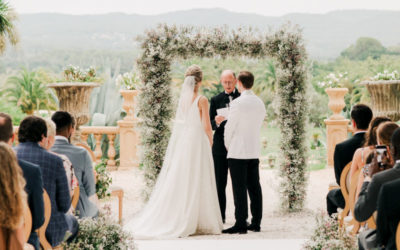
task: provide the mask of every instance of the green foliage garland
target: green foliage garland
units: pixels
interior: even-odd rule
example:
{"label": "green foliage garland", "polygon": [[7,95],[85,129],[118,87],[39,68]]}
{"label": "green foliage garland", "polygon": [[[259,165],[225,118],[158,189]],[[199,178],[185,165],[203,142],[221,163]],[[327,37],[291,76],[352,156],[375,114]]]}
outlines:
{"label": "green foliage garland", "polygon": [[144,169],[148,188],[147,195],[151,191],[162,165],[170,132],[169,125],[172,115],[172,99],[170,85],[171,80],[170,76],[171,64],[174,59],[184,59],[188,57],[216,57],[225,58],[229,56],[259,58],[272,56],[279,62],[276,74],[278,80],[279,120],[283,137],[281,145],[283,159],[281,168],[282,184],[282,200],[285,210],[294,211],[302,208],[305,199],[306,173],[305,118],[307,107],[305,96],[307,68],[306,63],[307,58],[301,33],[297,27],[285,26],[271,35],[266,35],[255,32],[250,28],[240,28],[236,30],[229,30],[225,27],[210,29],[161,25],[155,29],[147,31],[144,37],[140,37],[143,52],[138,61],[138,66],[141,73],[141,79],[144,84],[142,88],[139,103],[139,116],[141,120],[141,136],[143,147],[142,165]]}

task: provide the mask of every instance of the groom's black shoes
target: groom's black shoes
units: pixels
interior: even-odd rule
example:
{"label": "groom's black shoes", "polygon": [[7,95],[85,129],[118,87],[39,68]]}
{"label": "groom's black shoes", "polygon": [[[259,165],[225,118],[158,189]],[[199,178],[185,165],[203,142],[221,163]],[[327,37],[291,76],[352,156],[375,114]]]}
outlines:
{"label": "groom's black shoes", "polygon": [[222,233],[231,234],[247,234],[247,228],[243,228],[235,226],[232,227],[224,230],[223,229]]}
{"label": "groom's black shoes", "polygon": [[256,232],[260,232],[260,226],[254,225],[252,224],[247,226],[247,230]]}

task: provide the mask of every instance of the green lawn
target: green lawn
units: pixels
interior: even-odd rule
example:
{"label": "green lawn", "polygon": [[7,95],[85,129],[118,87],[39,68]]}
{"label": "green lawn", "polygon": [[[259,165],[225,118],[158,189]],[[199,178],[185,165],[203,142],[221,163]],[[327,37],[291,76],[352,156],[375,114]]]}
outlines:
{"label": "green lawn", "polygon": [[[307,129],[307,134],[306,138],[307,140],[306,144],[308,151],[308,168],[310,171],[322,169],[326,167],[326,141],[325,130],[320,128],[311,128],[311,127]],[[274,156],[279,159],[280,155],[280,145],[281,135],[279,127],[275,126],[271,126],[266,123],[263,127],[261,132],[262,142],[266,140],[267,142],[267,147],[262,147],[262,157],[267,157]],[[313,141],[313,134],[319,134],[319,138],[320,146],[316,149],[310,149]],[[278,167],[276,162],[274,167]]]}

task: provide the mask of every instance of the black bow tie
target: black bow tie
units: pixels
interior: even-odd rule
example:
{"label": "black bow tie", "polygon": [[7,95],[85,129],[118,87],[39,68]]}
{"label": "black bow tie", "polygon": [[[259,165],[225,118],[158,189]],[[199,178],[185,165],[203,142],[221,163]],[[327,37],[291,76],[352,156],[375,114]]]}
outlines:
{"label": "black bow tie", "polygon": [[232,92],[229,94],[225,93],[225,95],[229,97],[229,96],[234,97],[234,92]]}

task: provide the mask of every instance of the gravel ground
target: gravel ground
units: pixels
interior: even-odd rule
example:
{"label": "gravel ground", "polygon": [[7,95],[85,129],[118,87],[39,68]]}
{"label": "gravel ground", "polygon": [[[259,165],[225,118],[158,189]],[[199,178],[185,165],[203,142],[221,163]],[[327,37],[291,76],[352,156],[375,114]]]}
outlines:
{"label": "gravel ground", "polygon": [[[189,238],[193,240],[212,239],[303,239],[308,238],[311,233],[315,223],[314,216],[315,212],[326,209],[326,203],[325,198],[328,190],[328,186],[334,179],[333,169],[327,169],[309,172],[309,181],[306,205],[303,212],[287,214],[280,212],[279,193],[279,182],[277,170],[268,170],[262,169],[260,172],[261,184],[263,192],[263,217],[260,234],[251,232],[245,235],[220,235],[198,236],[192,236]],[[144,185],[142,173],[136,168],[131,170],[110,172],[113,178],[113,184],[123,188],[125,193],[123,205],[123,222],[129,221],[138,210],[144,205],[141,196],[142,189]],[[227,217],[225,227],[230,227],[234,222],[234,209],[231,185],[229,181],[227,189]],[[101,204],[111,204],[112,212],[114,217],[118,219],[118,202],[116,198],[112,198],[101,202]]]}

